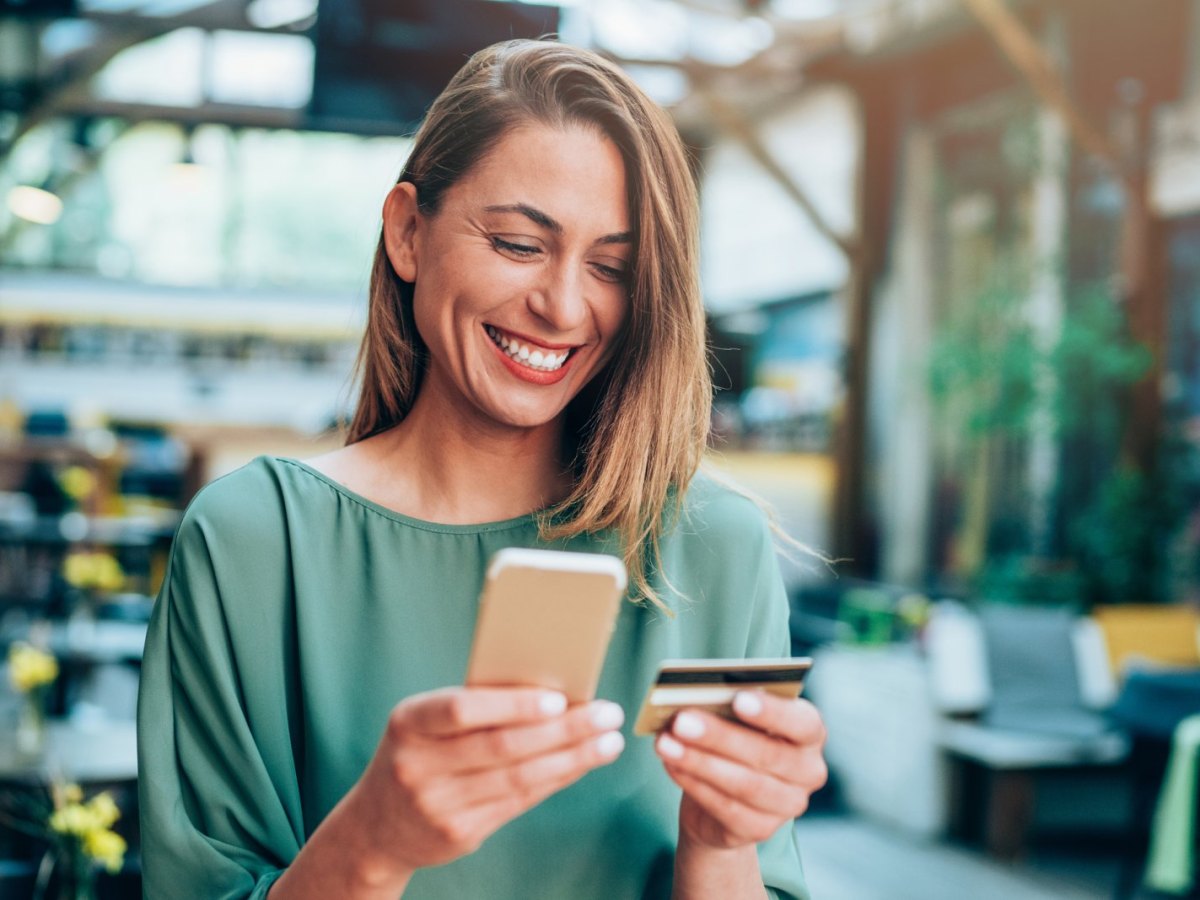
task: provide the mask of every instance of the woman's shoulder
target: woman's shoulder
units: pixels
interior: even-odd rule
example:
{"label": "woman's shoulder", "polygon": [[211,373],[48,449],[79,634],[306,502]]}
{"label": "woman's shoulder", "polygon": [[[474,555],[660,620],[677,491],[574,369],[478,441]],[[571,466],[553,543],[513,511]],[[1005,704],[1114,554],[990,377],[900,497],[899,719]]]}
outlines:
{"label": "woman's shoulder", "polygon": [[711,565],[722,565],[731,559],[757,559],[767,552],[773,553],[774,540],[767,513],[759,503],[717,473],[702,470],[694,476],[684,492],[676,515],[668,519],[661,541],[662,550],[669,557],[675,558],[674,568],[677,572],[681,566],[703,569],[706,576]]}
{"label": "woman's shoulder", "polygon": [[289,489],[288,460],[269,456],[260,456],[238,468],[213,480],[199,490],[186,509],[180,524],[179,534],[186,537],[198,532],[206,536],[220,534],[233,540],[258,538],[267,533],[278,533],[285,524],[287,509],[285,497]]}
{"label": "woman's shoulder", "polygon": [[759,502],[719,474],[709,469],[702,469],[695,475],[684,493],[680,507],[681,522],[685,531],[711,533],[718,537],[733,538],[740,535],[760,535],[769,531],[768,516]]}

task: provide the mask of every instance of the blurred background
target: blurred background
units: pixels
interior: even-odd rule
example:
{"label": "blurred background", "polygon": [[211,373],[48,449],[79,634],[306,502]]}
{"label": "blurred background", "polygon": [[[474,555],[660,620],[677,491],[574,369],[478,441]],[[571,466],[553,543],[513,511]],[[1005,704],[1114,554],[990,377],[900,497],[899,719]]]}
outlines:
{"label": "blurred background", "polygon": [[9,673],[0,689],[0,897],[140,897],[133,718],[142,641],[180,512],[201,485],[262,453],[305,458],[340,444],[382,200],[398,174],[423,111],[469,53],[499,39],[552,33],[616,59],[672,115],[695,157],[702,208],[702,272],[716,379],[711,463],[773,502],[788,533],[833,559],[786,560],[794,652],[818,657],[809,692],[828,723],[831,782],[796,826],[815,899],[1195,897],[1200,684],[1200,0],[574,0],[555,4],[460,0],[0,0],[0,640]]}

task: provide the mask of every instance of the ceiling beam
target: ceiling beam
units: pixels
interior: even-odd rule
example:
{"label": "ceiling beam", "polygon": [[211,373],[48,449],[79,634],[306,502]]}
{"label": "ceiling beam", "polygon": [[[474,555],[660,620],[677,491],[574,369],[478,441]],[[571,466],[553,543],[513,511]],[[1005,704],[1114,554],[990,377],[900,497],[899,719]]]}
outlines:
{"label": "ceiling beam", "polygon": [[253,128],[302,130],[306,128],[306,111],[301,108],[286,108],[224,103],[205,103],[193,106],[182,106],[128,102],[76,96],[63,98],[57,108],[56,115],[118,118],[133,123],[148,121],[171,122],[189,126],[208,124],[225,125],[234,128]]}
{"label": "ceiling beam", "polygon": [[1056,112],[1065,122],[1073,139],[1088,153],[1102,162],[1118,177],[1128,190],[1130,185],[1120,151],[1104,134],[1095,128],[1071,97],[1059,72],[1044,51],[1019,18],[1000,0],[964,0],[965,4],[1044,104]]}
{"label": "ceiling beam", "polygon": [[61,114],[64,107],[84,105],[92,99],[90,82],[115,56],[127,49],[180,28],[192,26],[206,27],[205,22],[232,21],[239,15],[244,18],[244,0],[212,0],[214,1],[173,16],[159,17],[139,17],[110,32],[88,51],[73,59],[64,79],[57,83],[24,114],[7,140],[0,143],[0,162],[4,159],[22,137],[37,126]]}
{"label": "ceiling beam", "polygon": [[813,202],[804,189],[776,158],[750,122],[735,108],[716,95],[704,89],[698,89],[699,95],[723,131],[736,140],[775,181],[803,212],[817,231],[844,254],[852,264],[858,252],[857,242],[834,229]]}

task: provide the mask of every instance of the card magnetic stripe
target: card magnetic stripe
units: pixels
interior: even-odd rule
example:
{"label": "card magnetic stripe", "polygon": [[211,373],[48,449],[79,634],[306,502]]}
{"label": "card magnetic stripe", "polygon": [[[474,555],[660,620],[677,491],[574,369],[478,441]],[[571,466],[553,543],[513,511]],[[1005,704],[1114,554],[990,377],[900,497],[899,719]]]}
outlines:
{"label": "card magnetic stripe", "polygon": [[807,668],[789,667],[788,668],[732,671],[662,671],[656,681],[656,685],[748,684],[785,683],[802,681]]}

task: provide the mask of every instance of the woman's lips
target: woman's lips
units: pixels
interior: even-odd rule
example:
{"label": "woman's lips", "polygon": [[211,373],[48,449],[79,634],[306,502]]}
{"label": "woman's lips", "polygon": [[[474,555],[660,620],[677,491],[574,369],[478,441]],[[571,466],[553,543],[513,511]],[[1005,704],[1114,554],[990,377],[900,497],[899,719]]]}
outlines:
{"label": "woman's lips", "polygon": [[489,329],[509,338],[525,344],[533,348],[535,347],[544,351],[568,351],[576,348],[581,345],[548,342],[490,324],[485,323],[485,329]]}
{"label": "woman's lips", "polygon": [[564,378],[578,348],[567,345],[553,347],[521,341],[514,333],[501,330],[489,325],[484,326],[490,343],[503,364],[518,378],[531,384],[548,385],[556,383]]}

